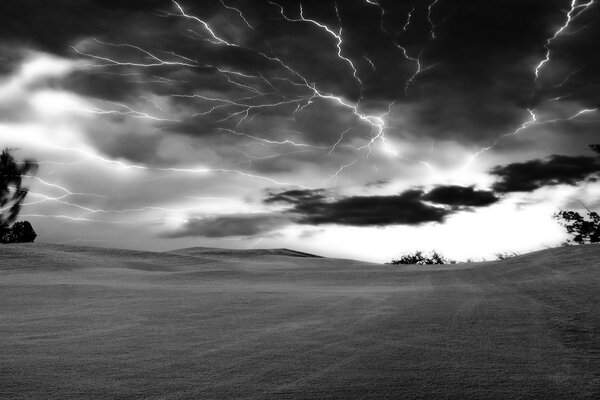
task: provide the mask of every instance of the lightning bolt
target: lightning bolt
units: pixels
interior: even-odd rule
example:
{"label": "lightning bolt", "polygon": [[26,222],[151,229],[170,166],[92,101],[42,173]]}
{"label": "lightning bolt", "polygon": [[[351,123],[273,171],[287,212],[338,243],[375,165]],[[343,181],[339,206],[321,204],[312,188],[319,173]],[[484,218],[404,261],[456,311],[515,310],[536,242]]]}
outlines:
{"label": "lightning bolt", "polygon": [[427,8],[427,19],[430,25],[430,33],[431,39],[435,39],[436,37],[435,31],[436,27],[432,19],[432,11],[433,7],[441,0],[434,0]]}
{"label": "lightning bolt", "polygon": [[350,128],[348,128],[342,132],[339,138],[333,145],[327,154],[328,156],[332,154],[337,146],[340,144],[343,139],[345,134],[352,129]]}
{"label": "lightning bolt", "polygon": [[[513,131],[500,136],[490,145],[473,154],[468,160],[465,166],[469,165],[481,154],[490,150],[499,144],[504,138],[518,135],[520,133],[533,125],[537,125],[554,123],[574,120],[582,115],[598,111],[597,107],[592,109],[583,109],[566,118],[557,118],[538,121],[535,111],[527,108],[530,118]],[[554,99],[559,99],[562,97],[558,97]]]}
{"label": "lightning bolt", "polygon": [[130,107],[126,105],[121,103],[115,102],[114,104],[119,107],[120,107],[126,111],[116,110],[106,110],[98,108],[86,109],[88,108],[70,108],[69,110],[81,111],[84,112],[102,115],[119,115],[131,117],[141,119],[147,119],[156,121],[173,122],[181,122],[178,120],[157,117],[143,112],[134,110]]}
{"label": "lightning bolt", "polygon": [[199,23],[203,26],[205,31],[209,33],[209,35],[215,40],[211,43],[227,45],[225,46],[237,47],[237,45],[229,42],[222,38],[217,35],[206,22],[199,18],[195,16],[188,15],[185,11],[181,6],[181,5],[174,0],[172,0],[179,12],[182,17],[195,21]]}
{"label": "lightning bolt", "polygon": [[241,10],[238,9],[234,7],[226,5],[224,1],[225,0],[220,0],[221,4],[227,9],[235,11],[243,21],[246,25],[247,27],[251,29],[256,30],[247,20],[241,11]]}
{"label": "lightning bolt", "polygon": [[371,67],[373,71],[376,71],[376,67],[373,61],[367,55],[363,55],[363,58],[368,62]]}
{"label": "lightning bolt", "polygon": [[339,168],[334,174],[323,181],[322,185],[324,185],[328,182],[336,180],[341,172],[345,169],[351,167],[357,163],[358,161],[359,160],[355,160],[347,164],[345,164],[339,167]]}
{"label": "lightning bolt", "polygon": [[236,135],[244,136],[257,141],[264,143],[275,145],[291,145],[297,147],[303,147],[320,148],[317,146],[301,143],[297,143],[291,140],[287,139],[280,141],[276,141],[258,137],[247,133],[235,131],[231,129],[225,128],[217,128],[217,129],[231,134]]}
{"label": "lightning bolt", "polygon": [[411,57],[408,53],[405,47],[401,46],[400,44],[396,44],[397,48],[401,50],[405,58],[410,61],[414,62],[416,67],[413,73],[407,80],[405,84],[405,95],[408,96],[408,91],[412,82],[416,79],[417,75],[423,71],[420,60],[420,55],[417,57]]}
{"label": "lightning bolt", "polygon": [[566,20],[563,25],[558,28],[551,37],[547,39],[544,45],[546,52],[545,57],[536,65],[534,72],[536,85],[539,84],[540,73],[545,64],[550,61],[551,55],[551,45],[569,26],[576,18],[592,6],[595,2],[595,0],[590,0],[586,3],[578,4],[578,0],[571,0],[570,8],[566,14]]}
{"label": "lightning bolt", "polygon": [[151,67],[168,66],[198,67],[199,65],[188,58],[171,53],[172,55],[184,61],[179,61],[165,60],[138,46],[130,44],[124,44],[104,42],[92,37],[93,41],[99,44],[119,48],[128,48],[133,49],[143,54],[152,61],[145,63],[127,62],[117,61],[110,58],[96,55],[82,51],[75,46],[70,46],[77,54],[104,62],[104,64],[99,63],[80,65],[81,66],[98,68],[117,65],[122,66],[143,67],[147,68]]}
{"label": "lightning bolt", "polygon": [[[342,34],[343,30],[341,24],[340,25],[337,33],[326,25],[312,19],[305,18],[302,3],[300,3],[299,10],[299,14],[300,18],[291,18],[286,15],[282,6],[272,1],[267,2],[275,6],[276,6],[280,9],[280,13],[284,19],[290,22],[304,22],[312,24],[327,32],[336,42],[337,51],[337,56],[348,64],[352,70],[353,76],[358,83],[362,86],[362,82],[358,76],[358,72],[352,61],[348,58],[342,55],[342,47],[343,43]],[[334,7],[338,22],[340,19],[339,10],[336,3]]]}
{"label": "lightning bolt", "polygon": [[372,0],[364,0],[369,4],[375,6],[379,9],[380,13],[380,28],[384,33],[388,33],[384,26],[385,10],[380,4],[379,2]]}
{"label": "lightning bolt", "polygon": [[412,16],[415,10],[415,9],[414,5],[409,12],[407,14],[407,18],[405,23],[402,27],[402,32],[406,32],[408,29],[410,25],[412,18]]}
{"label": "lightning bolt", "polygon": [[48,187],[59,189],[65,193],[65,195],[73,195],[98,197],[102,197],[106,198],[107,196],[99,194],[91,193],[86,193],[74,192],[65,187],[55,183],[48,182],[40,177],[26,175],[23,177],[27,177],[36,181]]}

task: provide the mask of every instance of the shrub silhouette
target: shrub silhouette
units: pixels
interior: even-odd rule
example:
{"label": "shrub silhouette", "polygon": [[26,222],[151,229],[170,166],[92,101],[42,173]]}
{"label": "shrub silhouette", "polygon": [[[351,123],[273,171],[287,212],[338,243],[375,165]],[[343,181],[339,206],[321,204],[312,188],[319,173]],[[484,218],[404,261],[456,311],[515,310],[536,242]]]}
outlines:
{"label": "shrub silhouette", "polygon": [[425,255],[422,251],[416,251],[416,252],[403,255],[398,259],[393,259],[389,264],[395,265],[404,264],[430,265],[453,264],[457,262],[447,259],[435,251],[429,255]]}
{"label": "shrub silhouette", "polygon": [[495,253],[497,260],[504,260],[515,257],[519,255],[519,253],[515,252],[506,252],[502,253]]}

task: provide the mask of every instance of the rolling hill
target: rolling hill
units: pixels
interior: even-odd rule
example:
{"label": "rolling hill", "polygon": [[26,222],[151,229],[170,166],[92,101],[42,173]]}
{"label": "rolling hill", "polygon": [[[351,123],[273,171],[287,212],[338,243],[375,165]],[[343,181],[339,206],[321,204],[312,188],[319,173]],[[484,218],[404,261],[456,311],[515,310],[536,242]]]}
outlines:
{"label": "rolling hill", "polygon": [[196,248],[161,253],[42,244],[0,245],[0,399],[116,399],[121,398],[182,399],[412,398],[533,398],[600,399],[600,246],[594,245],[549,249],[502,261],[438,266],[396,266],[317,257],[284,249],[242,251]]}

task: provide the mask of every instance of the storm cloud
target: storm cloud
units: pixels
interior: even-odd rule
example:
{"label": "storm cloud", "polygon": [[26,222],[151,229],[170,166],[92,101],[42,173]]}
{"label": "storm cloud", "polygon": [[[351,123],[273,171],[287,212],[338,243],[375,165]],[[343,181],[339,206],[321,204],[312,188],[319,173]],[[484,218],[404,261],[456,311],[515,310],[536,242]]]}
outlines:
{"label": "storm cloud", "polygon": [[[326,194],[323,189],[313,190],[292,190],[270,195],[263,201],[268,204],[278,203],[291,205],[286,211],[294,215],[297,223],[314,225],[329,224],[356,226],[418,225],[430,222],[442,223],[447,216],[459,211],[460,207],[482,207],[491,205],[499,200],[492,192],[476,190],[472,187],[450,186],[439,186],[426,193],[420,189],[409,189],[397,195],[367,196],[351,196],[338,198]],[[453,206],[450,208],[427,204],[426,202],[442,205]]]}
{"label": "storm cloud", "polygon": [[521,192],[531,192],[546,186],[553,186],[562,184],[571,185],[575,185],[598,176],[600,172],[600,158],[596,157],[578,156],[553,155],[543,159],[538,159],[495,167],[489,172],[500,179],[493,184],[492,188],[498,193]]}
{"label": "storm cloud", "polygon": [[477,190],[472,186],[465,186],[452,185],[448,186],[436,186],[421,198],[424,200],[429,201],[434,203],[447,205],[455,207],[486,207],[499,201],[499,199],[493,192],[484,190]]}
{"label": "storm cloud", "polygon": [[345,230],[360,244],[378,226],[424,231],[444,222],[443,231],[457,221],[508,210],[509,204],[501,201],[504,194],[533,191],[544,186],[588,184],[598,177],[598,163],[586,154],[588,144],[596,141],[599,125],[597,84],[600,59],[595,55],[600,31],[598,2],[576,3],[565,0],[507,2],[490,0],[481,8],[466,0],[425,2],[288,0],[276,1],[96,0],[0,1],[0,142],[40,161],[39,180],[32,181],[29,201],[22,210],[42,232],[57,232],[56,223],[68,225],[61,240],[96,240],[124,247],[181,246],[198,240],[236,238],[236,242],[306,229],[299,225],[319,225],[319,239],[344,226],[365,228]]}

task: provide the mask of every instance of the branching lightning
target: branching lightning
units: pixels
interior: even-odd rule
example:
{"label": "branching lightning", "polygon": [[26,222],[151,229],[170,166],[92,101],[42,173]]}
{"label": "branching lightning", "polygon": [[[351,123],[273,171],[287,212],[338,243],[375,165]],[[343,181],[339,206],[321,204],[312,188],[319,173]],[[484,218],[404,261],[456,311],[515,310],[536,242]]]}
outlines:
{"label": "branching lightning", "polygon": [[592,6],[595,2],[595,0],[590,0],[586,3],[578,4],[578,0],[571,0],[570,9],[566,13],[566,20],[563,25],[558,28],[551,37],[547,39],[544,45],[546,52],[545,57],[536,65],[534,72],[536,85],[540,83],[538,81],[539,79],[541,70],[546,63],[550,61],[551,55],[551,45],[570,25],[576,18]]}
{"label": "branching lightning", "polygon": [[228,42],[224,39],[216,35],[209,25],[203,20],[195,16],[188,15],[180,5],[180,4],[173,0],[172,1],[175,5],[180,13],[181,16],[199,23],[204,27],[205,31],[209,33],[210,36],[214,39],[213,43],[236,47],[237,45]]}
{"label": "branching lightning", "polygon": [[[584,109],[580,110],[568,117],[564,118],[556,118],[544,120],[538,120],[535,110],[527,109],[530,118],[513,131],[500,136],[490,145],[481,149],[470,157],[466,165],[470,165],[479,155],[490,150],[496,146],[505,138],[517,135],[530,127],[535,125],[548,124],[575,120],[582,115],[595,112],[599,110],[597,107],[592,109]],[[554,99],[561,99],[559,97]]]}
{"label": "branching lightning", "polygon": [[[300,2],[299,11],[299,18],[291,18],[286,15],[282,6],[269,0],[269,3],[279,7],[280,13],[284,19],[290,22],[306,22],[315,25],[326,32],[336,40],[337,56],[348,64],[352,70],[353,76],[358,83],[362,86],[362,82],[358,75],[357,70],[352,61],[348,58],[342,55],[342,49],[343,41],[342,37],[343,29],[340,22],[337,33],[327,26],[313,19],[305,18],[302,4]],[[333,5],[339,22],[340,20],[340,16],[337,4]]]}

